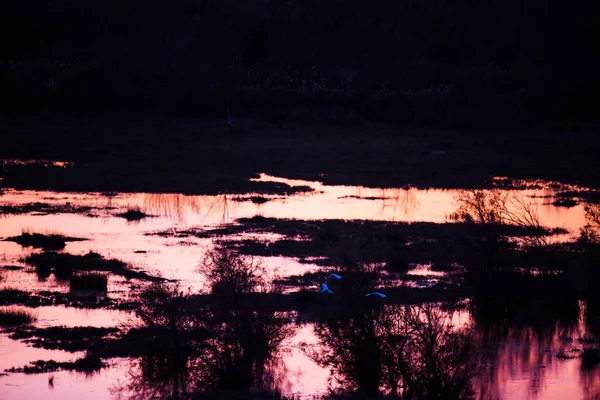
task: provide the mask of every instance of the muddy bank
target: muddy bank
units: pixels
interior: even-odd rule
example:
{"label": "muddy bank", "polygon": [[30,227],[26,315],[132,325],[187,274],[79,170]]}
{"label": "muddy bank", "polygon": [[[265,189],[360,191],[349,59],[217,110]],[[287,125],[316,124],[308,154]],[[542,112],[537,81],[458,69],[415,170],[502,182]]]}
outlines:
{"label": "muddy bank", "polygon": [[237,125],[239,132],[229,136],[224,121],[164,119],[43,118],[34,120],[13,120],[6,123],[3,132],[5,139],[0,154],[4,158],[27,158],[77,161],[73,167],[65,168],[24,165],[4,166],[2,187],[80,191],[173,192],[192,194],[239,193],[282,193],[282,187],[247,182],[258,172],[307,180],[320,180],[327,184],[360,185],[372,187],[402,187],[408,184],[418,187],[471,188],[491,185],[491,177],[536,178],[574,183],[595,188],[600,187],[600,167],[595,159],[600,150],[594,129],[554,129],[499,132],[472,132],[397,128],[391,125],[359,124],[347,126],[283,124],[241,121]]}
{"label": "muddy bank", "polygon": [[103,347],[108,340],[115,337],[120,330],[116,328],[76,327],[67,328],[63,327],[37,328],[31,327],[24,327],[12,331],[9,335],[11,339],[17,340],[21,340],[33,346],[51,350],[64,350],[74,352],[92,350],[99,346]]}
{"label": "muddy bank", "polygon": [[[158,328],[134,328],[130,327],[112,328],[86,327],[60,327],[38,328],[27,326],[6,331],[11,339],[22,341],[34,347],[49,350],[61,350],[75,353],[85,351],[89,355],[106,359],[120,357],[138,357],[150,355],[156,350],[157,342],[151,342],[149,338],[157,332]],[[198,329],[195,333],[198,339],[208,334]]]}
{"label": "muddy bank", "polygon": [[[36,374],[60,371],[72,371],[91,374],[104,368],[107,365],[98,357],[89,355],[70,362],[58,362],[53,360],[47,361],[40,360],[33,362],[29,365],[22,367],[14,367],[7,370],[5,372],[14,373]],[[53,385],[53,379],[52,375],[49,379],[49,386]]]}
{"label": "muddy bank", "polygon": [[3,240],[6,241],[14,242],[24,247],[28,247],[37,248],[49,251],[58,250],[62,250],[68,242],[85,241],[89,239],[69,237],[59,234],[46,234],[23,232],[21,235],[7,238]]}
{"label": "muddy bank", "polygon": [[557,193],[557,201],[561,203],[560,205],[572,206],[582,201],[592,204],[600,204],[600,190],[572,190],[570,191],[565,191]]}
{"label": "muddy bank", "polygon": [[70,277],[74,271],[98,271],[109,272],[112,274],[122,276],[128,279],[137,279],[149,281],[159,281],[164,279],[159,277],[150,275],[142,271],[137,271],[132,269],[124,262],[114,259],[106,259],[96,253],[90,252],[83,256],[48,251],[30,255],[24,260],[26,263],[35,267],[38,274],[43,275],[48,275],[52,273],[59,277]]}
{"label": "muddy bank", "polygon": [[43,306],[56,306],[61,305],[81,309],[101,309],[130,310],[134,308],[135,304],[119,299],[114,299],[104,295],[100,295],[79,293],[68,293],[44,291],[36,292],[27,292],[15,289],[2,289],[0,292],[0,306],[6,306],[19,305],[33,308]]}
{"label": "muddy bank", "polygon": [[[0,205],[0,215],[9,215],[32,214],[40,215],[57,214],[81,214],[92,217],[96,217],[96,213],[100,211],[100,209],[88,206],[80,206],[71,204],[57,205],[52,205],[40,202],[31,203],[18,205]],[[103,208],[103,210],[107,210],[107,208]]]}
{"label": "muddy bank", "polygon": [[[374,262],[394,264],[400,264],[400,269],[408,269],[407,263],[447,265],[455,263],[465,265],[471,263],[483,245],[484,238],[490,233],[490,227],[478,224],[460,223],[392,223],[376,221],[336,220],[310,221],[255,217],[238,219],[235,224],[226,225],[215,229],[198,229],[175,232],[171,231],[154,233],[163,236],[212,238],[234,248],[242,254],[258,256],[278,256],[293,257],[323,266],[342,266],[351,262]],[[517,238],[528,237],[532,235],[550,236],[564,232],[563,230],[535,229],[509,225],[498,225],[491,228],[495,235]],[[258,234],[283,234],[284,238],[271,241],[230,237],[236,235],[249,233]],[[505,243],[506,248],[516,248],[514,244]]]}

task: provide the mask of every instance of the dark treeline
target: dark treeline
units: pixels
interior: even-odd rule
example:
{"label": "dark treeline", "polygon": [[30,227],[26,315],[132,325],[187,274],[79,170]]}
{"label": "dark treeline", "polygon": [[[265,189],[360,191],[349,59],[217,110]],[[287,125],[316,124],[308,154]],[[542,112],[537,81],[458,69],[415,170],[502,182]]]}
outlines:
{"label": "dark treeline", "polygon": [[57,0],[12,0],[0,4],[0,89],[10,109],[77,109],[181,112],[195,116],[223,116],[228,99],[234,114],[276,120],[338,120],[361,119],[434,124],[501,121],[515,122],[580,120],[594,116],[599,64],[593,40],[599,28],[592,16],[597,15],[595,2],[487,1],[306,0],[245,2],[202,0],[180,0],[169,2],[130,0]]}

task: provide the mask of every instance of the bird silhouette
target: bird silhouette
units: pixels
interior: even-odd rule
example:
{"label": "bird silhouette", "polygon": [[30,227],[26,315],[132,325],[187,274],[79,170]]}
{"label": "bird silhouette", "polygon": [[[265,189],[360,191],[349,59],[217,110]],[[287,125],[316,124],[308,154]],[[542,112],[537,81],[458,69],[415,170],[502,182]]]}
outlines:
{"label": "bird silhouette", "polygon": [[341,279],[342,277],[340,275],[333,273],[328,276],[327,275],[327,279]]}
{"label": "bird silhouette", "polygon": [[366,294],[365,297],[374,296],[376,296],[381,298],[385,298],[388,297],[384,294],[379,292],[373,292]]}

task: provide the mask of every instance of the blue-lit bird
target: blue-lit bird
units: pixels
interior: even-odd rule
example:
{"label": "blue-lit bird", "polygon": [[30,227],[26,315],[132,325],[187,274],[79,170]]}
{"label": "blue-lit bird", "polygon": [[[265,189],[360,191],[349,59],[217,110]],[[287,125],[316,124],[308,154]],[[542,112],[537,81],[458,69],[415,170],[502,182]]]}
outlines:
{"label": "blue-lit bird", "polygon": [[325,279],[340,279],[342,278],[341,275],[335,274],[336,273],[332,273]]}
{"label": "blue-lit bird", "polygon": [[329,288],[327,284],[323,283],[322,282],[320,293],[330,294],[333,295],[333,293]]}
{"label": "blue-lit bird", "polygon": [[374,296],[376,296],[381,298],[385,298],[388,297],[384,294],[379,292],[373,292],[366,294],[365,297]]}
{"label": "blue-lit bird", "polygon": [[226,110],[226,115],[228,127],[229,134],[230,133],[232,132],[232,125],[233,125],[231,116],[230,111],[230,105],[228,100]]}
{"label": "blue-lit bird", "polygon": [[418,284],[418,287],[424,288],[425,287],[432,287],[436,285],[436,282],[428,281],[426,282],[422,282]]}

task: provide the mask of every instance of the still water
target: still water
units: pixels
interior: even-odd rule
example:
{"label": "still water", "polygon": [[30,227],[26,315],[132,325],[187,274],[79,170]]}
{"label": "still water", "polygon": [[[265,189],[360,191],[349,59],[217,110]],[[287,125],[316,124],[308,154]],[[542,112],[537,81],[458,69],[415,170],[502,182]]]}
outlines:
{"label": "still water", "polygon": [[[324,185],[318,182],[296,181],[261,174],[256,180],[285,183],[291,186],[309,186],[313,191],[289,196],[274,195],[264,196],[267,201],[259,204],[231,195],[203,196],[148,193],[64,193],[6,190],[0,196],[0,205],[14,209],[0,216],[0,238],[18,235],[24,230],[43,233],[55,232],[88,240],[68,243],[64,251],[73,254],[84,254],[91,250],[109,258],[116,258],[142,270],[180,281],[191,290],[203,290],[204,280],[197,270],[198,263],[213,244],[210,239],[157,235],[153,233],[169,231],[176,232],[193,228],[207,229],[234,222],[239,218],[259,215],[265,217],[318,220],[331,219],[446,223],[456,207],[454,190],[402,188],[381,189]],[[592,399],[598,396],[598,371],[582,370],[580,357],[561,357],[565,354],[580,354],[584,345],[578,340],[587,337],[586,322],[581,318],[567,328],[558,325],[538,335],[529,327],[505,327],[505,334],[494,337],[481,333],[483,329],[464,312],[458,317],[452,317],[453,324],[471,326],[478,335],[481,348],[480,372],[473,382],[477,399]],[[53,386],[49,386],[46,375],[9,374],[0,378],[0,399],[73,398],[84,395],[91,399],[127,398],[133,393],[122,390],[135,363],[124,359],[111,361],[110,367],[90,376],[66,372],[56,372]],[[296,327],[294,335],[283,343],[280,359],[280,392],[309,398],[326,394],[329,387],[337,384],[329,369],[318,365],[302,350],[303,346],[321,346],[312,323],[303,323]],[[0,264],[25,268],[0,270],[0,288],[16,288],[32,292],[47,291],[68,291],[68,287],[51,278],[41,281],[23,263],[22,259],[34,250],[3,240],[0,244]],[[547,187],[514,191],[535,206],[543,225],[552,228],[564,228],[569,232],[558,239],[567,241],[586,223],[582,205],[567,208],[552,205],[556,191]],[[35,308],[38,327],[63,326],[117,326],[132,316],[128,313],[108,310],[82,310],[59,306]],[[37,360],[71,361],[81,354],[36,349],[0,333],[0,372],[12,367],[20,367]],[[317,265],[283,257],[269,257],[262,260],[267,267],[279,276],[297,275],[319,270]],[[128,291],[137,289],[136,283],[110,277],[108,295],[112,297],[127,296]],[[134,223],[116,215],[130,209],[138,209],[151,216]],[[431,271],[426,265],[416,265],[410,273],[437,278],[443,273]],[[13,212],[34,203],[44,203],[45,211]],[[276,240],[267,235],[261,240]]]}

